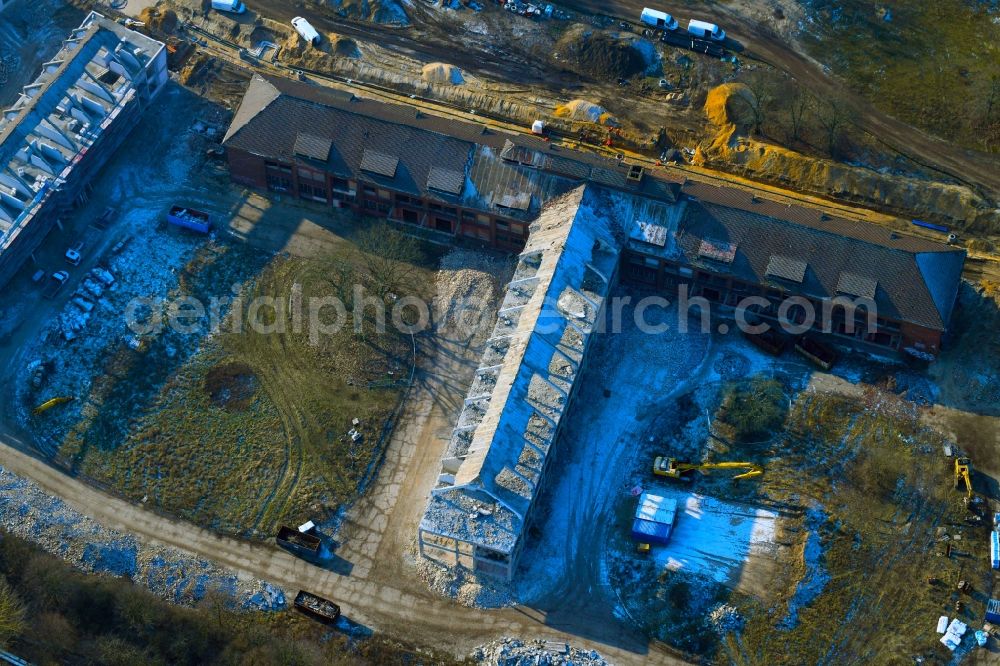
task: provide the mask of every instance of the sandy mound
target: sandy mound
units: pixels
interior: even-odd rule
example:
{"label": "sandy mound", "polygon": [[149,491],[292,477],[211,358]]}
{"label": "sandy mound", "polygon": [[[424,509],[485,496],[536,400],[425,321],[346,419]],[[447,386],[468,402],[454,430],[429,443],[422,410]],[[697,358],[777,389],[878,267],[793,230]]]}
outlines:
{"label": "sandy mound", "polygon": [[580,24],[570,27],[556,42],[554,52],[552,57],[559,65],[576,73],[592,77],[599,80],[612,81],[633,76],[643,72],[649,65],[646,54],[636,48],[632,42],[606,32],[596,30],[588,26]]}
{"label": "sandy mound", "polygon": [[747,136],[752,120],[752,93],[744,84],[728,83],[709,91],[705,106],[706,117],[718,128],[717,134],[698,148],[695,157],[696,164],[725,165],[726,170],[739,172],[749,177],[791,186],[809,193],[887,210],[904,217],[918,217],[944,222],[962,229],[993,230],[1000,228],[1000,214],[967,187],[885,174],[825,159],[814,158],[782,147],[757,141]]}
{"label": "sandy mound", "polygon": [[557,107],[554,112],[555,117],[571,120],[609,125],[616,124],[614,118],[601,106],[585,100],[577,99]]}
{"label": "sandy mound", "polygon": [[465,82],[461,70],[452,65],[444,63],[429,63],[422,68],[422,79],[426,82],[432,84],[460,85]]}
{"label": "sandy mound", "polygon": [[327,0],[326,4],[340,15],[345,17],[364,20],[382,24],[405,26],[410,24],[409,18],[404,8],[403,3],[398,0]]}
{"label": "sandy mound", "polygon": [[145,23],[151,30],[163,33],[170,34],[174,33],[178,24],[178,15],[172,10],[162,10],[155,7],[146,7],[139,14],[139,20]]}

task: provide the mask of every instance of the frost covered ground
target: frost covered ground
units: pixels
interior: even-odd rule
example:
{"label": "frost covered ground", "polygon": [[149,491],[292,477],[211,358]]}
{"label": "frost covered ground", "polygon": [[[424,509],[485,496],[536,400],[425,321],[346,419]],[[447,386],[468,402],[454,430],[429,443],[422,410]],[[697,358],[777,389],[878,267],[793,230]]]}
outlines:
{"label": "frost covered ground", "polygon": [[44,549],[85,571],[126,577],[165,599],[176,603],[189,604],[199,601],[211,592],[231,598],[237,607],[265,610],[282,610],[286,605],[284,594],[279,588],[257,579],[239,577],[207,560],[196,558],[171,548],[146,544],[129,535],[108,528],[71,508],[62,499],[47,494],[34,483],[0,468],[0,524],[5,530],[36,543]]}
{"label": "frost covered ground", "polygon": [[657,564],[665,569],[704,576],[720,583],[737,584],[745,563],[754,558],[769,558],[774,557],[777,514],[767,509],[745,506],[673,488],[657,488],[653,489],[657,494],[677,499],[678,511],[675,526],[668,544],[653,549],[653,556]]}

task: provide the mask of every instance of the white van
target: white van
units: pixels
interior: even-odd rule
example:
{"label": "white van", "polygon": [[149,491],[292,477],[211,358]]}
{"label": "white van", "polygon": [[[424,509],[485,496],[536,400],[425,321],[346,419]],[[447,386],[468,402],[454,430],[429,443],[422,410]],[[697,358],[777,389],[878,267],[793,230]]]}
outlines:
{"label": "white van", "polygon": [[320,46],[321,37],[317,30],[303,17],[296,17],[292,19],[291,24],[302,37],[314,47]]}
{"label": "white van", "polygon": [[240,0],[212,0],[212,9],[239,14],[246,11],[246,5]]}
{"label": "white van", "polygon": [[669,30],[675,30],[678,26],[677,20],[667,13],[657,10],[649,8],[644,8],[641,13],[640,20],[642,23],[658,29]]}
{"label": "white van", "polygon": [[725,32],[715,24],[693,19],[689,21],[687,31],[695,37],[704,38],[708,38],[717,41],[724,41],[726,37]]}

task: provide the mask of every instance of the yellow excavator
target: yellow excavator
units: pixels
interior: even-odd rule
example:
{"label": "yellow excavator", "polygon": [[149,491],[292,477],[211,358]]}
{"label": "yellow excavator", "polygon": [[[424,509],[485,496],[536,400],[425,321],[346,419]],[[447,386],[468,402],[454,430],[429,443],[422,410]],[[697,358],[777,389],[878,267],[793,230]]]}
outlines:
{"label": "yellow excavator", "polygon": [[957,456],[954,462],[954,487],[959,490],[960,484],[964,483],[966,491],[966,496],[965,500],[967,504],[971,502],[973,498],[973,492],[971,476],[972,474],[972,467],[970,459],[966,456]]}
{"label": "yellow excavator", "polygon": [[733,477],[733,480],[752,478],[762,475],[764,470],[761,465],[750,462],[722,462],[700,463],[687,463],[679,462],[675,459],[662,456],[654,458],[653,471],[655,475],[676,479],[681,479],[685,473],[692,471],[703,471],[733,469],[742,469],[746,471]]}

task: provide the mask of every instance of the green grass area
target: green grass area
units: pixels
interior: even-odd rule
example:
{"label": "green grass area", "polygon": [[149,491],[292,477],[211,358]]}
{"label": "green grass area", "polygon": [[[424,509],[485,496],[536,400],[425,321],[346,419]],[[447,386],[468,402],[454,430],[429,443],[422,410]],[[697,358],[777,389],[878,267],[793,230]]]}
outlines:
{"label": "green grass area", "polygon": [[[797,609],[798,622],[788,629],[786,617],[795,588],[789,586],[779,603],[766,606],[748,597],[739,603],[748,620],[744,632],[727,636],[720,657],[739,664],[866,663],[893,663],[907,660],[913,655],[942,655],[935,626],[939,614],[957,615],[970,623],[982,618],[984,593],[988,591],[987,530],[968,525],[961,494],[953,489],[950,462],[942,454],[942,436],[920,425],[914,407],[892,395],[870,389],[863,400],[812,392],[801,392],[786,421],[786,434],[768,453],[767,471],[754,490],[763,498],[790,506],[821,507],[821,521],[815,528],[823,551],[817,563],[829,577],[818,596]],[[970,580],[978,592],[972,596],[962,596],[963,610],[956,614],[957,581]],[[945,535],[961,535],[952,557],[944,557]],[[795,580],[807,573],[805,561],[796,563]]]}
{"label": "green grass area", "polygon": [[964,0],[941,0],[934,2],[885,3],[863,0],[827,1],[813,3],[807,10],[813,20],[806,30],[804,41],[809,52],[880,109],[911,124],[969,147],[994,151],[1000,149],[1000,23],[997,11],[987,12],[990,3],[968,2]]}
{"label": "green grass area", "polygon": [[[107,373],[99,401],[93,399],[60,453],[82,473],[133,498],[219,531],[254,537],[269,537],[280,523],[325,518],[356,497],[360,486],[370,479],[389,433],[390,420],[405,390],[414,357],[411,337],[390,324],[379,331],[374,307],[368,304],[355,319],[352,300],[353,284],[364,284],[372,300],[385,283],[405,275],[405,284],[393,284],[393,294],[419,293],[434,280],[427,258],[417,252],[400,273],[394,273],[390,261],[373,256],[385,243],[367,248],[346,244],[334,255],[313,259],[258,256],[244,246],[234,246],[226,263],[255,269],[239,291],[243,306],[231,308],[218,332],[186,343],[193,353],[178,362],[173,330],[148,338],[146,351],[120,350],[123,370]],[[230,296],[232,280],[219,280],[208,264],[196,258],[181,281],[181,293]],[[318,310],[324,331],[310,325],[312,298],[341,297],[347,308],[341,312],[329,304]],[[363,438],[356,442],[347,434],[356,418]]]}

